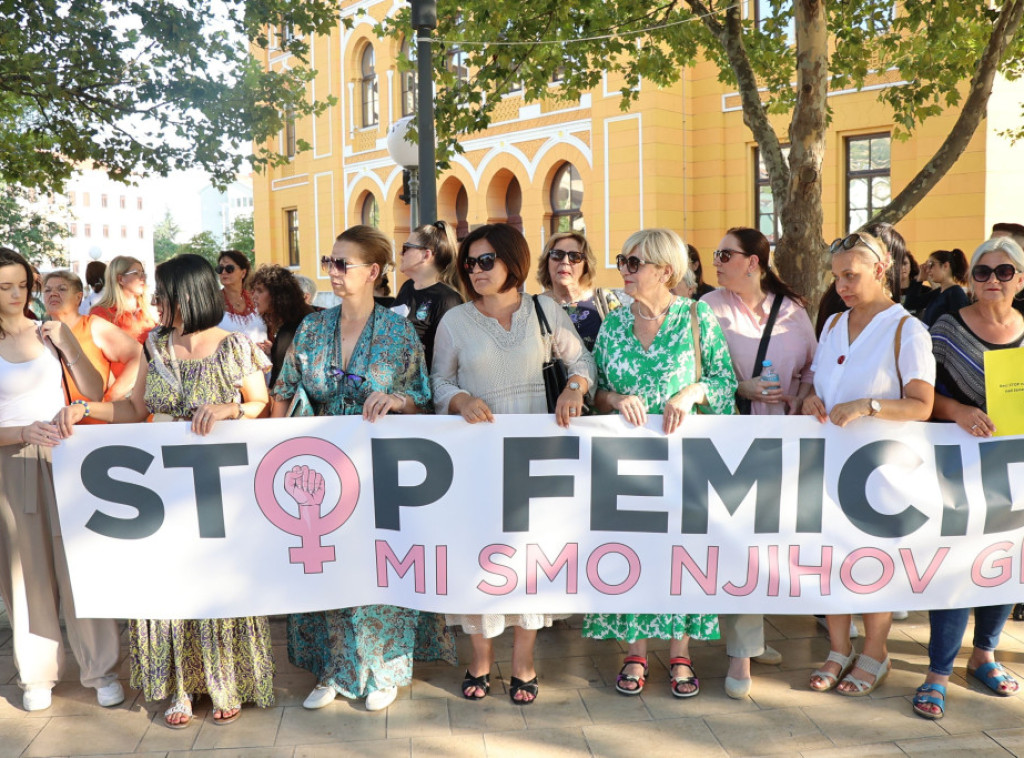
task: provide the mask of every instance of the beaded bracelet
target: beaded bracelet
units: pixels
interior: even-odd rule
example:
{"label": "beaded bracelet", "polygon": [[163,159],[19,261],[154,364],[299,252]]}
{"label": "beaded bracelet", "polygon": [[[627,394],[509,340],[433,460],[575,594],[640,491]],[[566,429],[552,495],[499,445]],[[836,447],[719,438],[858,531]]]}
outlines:
{"label": "beaded bracelet", "polygon": [[84,416],[89,418],[90,414],[90,410],[88,402],[81,400],[75,400],[71,402],[71,405],[81,405],[84,409]]}

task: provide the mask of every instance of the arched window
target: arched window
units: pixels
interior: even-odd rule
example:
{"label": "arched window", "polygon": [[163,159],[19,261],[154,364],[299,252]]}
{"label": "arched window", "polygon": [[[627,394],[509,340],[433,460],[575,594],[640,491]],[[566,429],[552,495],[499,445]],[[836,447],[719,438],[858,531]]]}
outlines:
{"label": "arched window", "polygon": [[379,208],[377,201],[374,195],[368,192],[365,196],[362,203],[360,212],[361,222],[364,225],[379,228],[380,219]]}
{"label": "arched window", "polygon": [[572,163],[564,163],[557,172],[552,183],[550,200],[552,209],[551,232],[555,233],[573,231],[584,232],[585,227],[581,210],[583,194],[582,182],[579,173]]}
{"label": "arched window", "polygon": [[[411,69],[400,71],[401,91],[401,111],[403,116],[413,115],[416,111],[417,105],[417,77],[415,68]],[[416,50],[410,39],[406,38],[402,46],[401,56],[415,66],[416,57]]]}
{"label": "arched window", "polygon": [[456,238],[460,241],[469,235],[468,212],[468,194],[464,186],[461,186],[457,195],[455,204],[456,216]]}
{"label": "arched window", "polygon": [[506,190],[505,203],[505,211],[507,223],[513,226],[522,233],[524,232],[523,222],[521,214],[522,204],[522,195],[521,186],[517,178],[513,177],[510,181]]}
{"label": "arched window", "polygon": [[362,127],[368,127],[377,125],[379,120],[379,102],[378,82],[375,70],[375,58],[372,44],[367,44],[363,51],[361,58],[361,63]]}

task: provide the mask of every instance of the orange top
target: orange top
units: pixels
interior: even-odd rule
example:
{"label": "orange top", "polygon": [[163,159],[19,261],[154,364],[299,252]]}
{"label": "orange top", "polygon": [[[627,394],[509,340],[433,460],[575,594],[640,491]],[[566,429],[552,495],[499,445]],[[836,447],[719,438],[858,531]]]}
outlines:
{"label": "orange top", "polygon": [[[134,313],[123,313],[118,316],[114,310],[106,307],[94,306],[90,311],[90,316],[97,316],[112,323],[137,340],[140,344],[144,344],[149,332],[156,326],[156,322],[148,316],[146,312],[140,309]],[[115,362],[110,364],[110,369],[115,378],[119,378],[124,370],[126,364]]]}
{"label": "orange top", "polygon": [[[105,388],[110,385],[111,364],[93,340],[91,330],[91,323],[94,316],[83,316],[71,330],[78,341],[84,355],[100,374]],[[83,400],[88,402],[89,399],[84,396],[76,385],[69,370],[64,368],[65,377],[71,400]],[[89,417],[85,417],[81,423],[85,424],[106,423]],[[110,400],[105,394],[103,400]]]}

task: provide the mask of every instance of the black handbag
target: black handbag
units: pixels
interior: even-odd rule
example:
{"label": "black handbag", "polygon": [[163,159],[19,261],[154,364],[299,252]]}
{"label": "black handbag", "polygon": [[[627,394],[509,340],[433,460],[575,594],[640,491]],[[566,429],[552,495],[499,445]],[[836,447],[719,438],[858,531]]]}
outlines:
{"label": "black handbag", "polygon": [[538,295],[532,295],[537,314],[540,331],[543,342],[545,336],[552,336],[551,352],[547,361],[542,364],[542,374],[544,382],[548,413],[555,413],[558,398],[564,390],[568,381],[568,373],[565,363],[554,354],[553,334],[538,299]]}

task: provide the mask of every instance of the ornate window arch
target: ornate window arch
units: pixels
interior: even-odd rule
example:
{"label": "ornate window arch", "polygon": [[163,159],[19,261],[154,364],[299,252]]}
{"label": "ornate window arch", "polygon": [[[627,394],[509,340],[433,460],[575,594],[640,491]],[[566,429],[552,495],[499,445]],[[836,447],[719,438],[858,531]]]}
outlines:
{"label": "ornate window arch", "polygon": [[362,113],[362,127],[376,126],[379,122],[379,87],[377,75],[375,69],[375,55],[372,43],[367,43],[363,49],[360,58]]}
{"label": "ornate window arch", "polygon": [[552,182],[550,193],[551,219],[551,233],[574,231],[583,232],[585,228],[582,211],[583,187],[579,172],[572,163],[566,162],[557,171]]}

